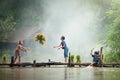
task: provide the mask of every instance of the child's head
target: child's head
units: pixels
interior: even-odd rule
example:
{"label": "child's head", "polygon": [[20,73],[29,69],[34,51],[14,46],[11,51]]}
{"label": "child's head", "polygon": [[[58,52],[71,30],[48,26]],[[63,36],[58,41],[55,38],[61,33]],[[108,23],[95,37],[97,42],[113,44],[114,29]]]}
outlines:
{"label": "child's head", "polygon": [[23,42],[21,41],[20,40],[18,44],[23,45]]}
{"label": "child's head", "polygon": [[63,36],[61,36],[61,40],[65,40],[65,37]]}
{"label": "child's head", "polygon": [[94,55],[98,55],[99,53],[99,51],[95,51],[94,54]]}

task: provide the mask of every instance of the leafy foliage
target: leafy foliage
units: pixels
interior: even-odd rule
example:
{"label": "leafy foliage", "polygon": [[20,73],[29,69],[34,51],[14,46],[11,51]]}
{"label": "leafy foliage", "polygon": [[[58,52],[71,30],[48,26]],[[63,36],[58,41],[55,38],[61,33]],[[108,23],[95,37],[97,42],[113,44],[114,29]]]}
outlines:
{"label": "leafy foliage", "polygon": [[35,41],[37,41],[41,44],[44,45],[46,40],[45,36],[41,33],[39,33],[35,35]]}
{"label": "leafy foliage", "polygon": [[[120,60],[120,25],[120,0],[91,0],[89,1],[92,6],[93,11],[96,11],[96,15],[98,15],[97,19],[95,20],[95,24],[98,26],[94,26],[93,25],[94,29],[92,27],[93,34],[96,33],[96,35],[100,42],[102,42],[105,46],[106,44],[106,49],[104,46],[105,52],[104,50],[105,55],[104,56],[104,60],[107,62],[119,62]],[[37,1],[39,0],[0,0],[0,42],[10,41],[9,40],[10,35],[11,37],[11,33],[20,28],[23,27],[37,26],[41,22],[43,11],[44,13],[41,2],[43,0]],[[37,39],[40,43],[40,44],[44,44],[45,40],[43,37],[41,37]],[[39,4],[39,8],[38,6]]]}
{"label": "leafy foliage", "polygon": [[9,16],[4,20],[1,19],[0,22],[0,34],[1,32],[0,39],[2,41],[7,41],[8,37],[9,39],[9,34],[13,31],[14,31],[15,26],[16,22],[15,23],[12,16],[9,17]]}
{"label": "leafy foliage", "polygon": [[118,0],[112,0],[111,3],[111,8],[106,11],[105,13],[106,19],[108,22],[106,24],[107,32],[107,36],[106,43],[105,44],[107,48],[105,52],[106,53],[104,59],[106,62],[119,62],[120,60],[120,44],[119,46],[120,42],[120,14],[119,16],[120,12],[120,7],[119,9],[120,5],[120,1]]}
{"label": "leafy foliage", "polygon": [[29,0],[8,0],[10,1],[6,0],[0,0],[0,35],[1,33],[0,38],[0,42],[4,42],[7,41],[5,42],[9,41],[10,38],[8,38],[13,36],[10,33],[15,31],[23,27],[37,26],[40,22],[42,11],[41,7],[39,7],[37,6],[41,4],[40,2],[42,1],[37,2],[39,1],[33,0],[35,1]]}
{"label": "leafy foliage", "polygon": [[81,62],[80,59],[80,55],[77,55],[76,57],[77,61],[75,62],[80,63]]}
{"label": "leafy foliage", "polygon": [[70,59],[73,64],[74,60],[74,55],[72,55],[74,54],[70,55]]}

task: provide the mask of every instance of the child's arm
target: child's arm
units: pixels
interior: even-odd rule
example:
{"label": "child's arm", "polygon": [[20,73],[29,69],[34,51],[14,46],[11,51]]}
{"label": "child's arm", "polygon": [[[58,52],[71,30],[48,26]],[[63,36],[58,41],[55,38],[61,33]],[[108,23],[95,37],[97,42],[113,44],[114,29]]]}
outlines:
{"label": "child's arm", "polygon": [[91,49],[90,55],[92,55],[92,51]]}
{"label": "child's arm", "polygon": [[59,46],[55,46],[52,48],[61,48],[62,47],[61,43]]}
{"label": "child's arm", "polygon": [[59,46],[55,46],[52,48],[58,48],[58,49],[62,48],[63,50],[64,46],[63,47],[61,43]]}
{"label": "child's arm", "polygon": [[26,52],[28,49],[29,51],[29,49],[22,46],[20,46],[20,49]]}
{"label": "child's arm", "polygon": [[102,56],[103,48],[103,47],[100,48],[99,57],[102,61]]}
{"label": "child's arm", "polygon": [[65,45],[62,41],[61,44],[58,46],[54,46],[54,48],[58,48],[58,49],[62,48],[62,50],[65,46]]}
{"label": "child's arm", "polygon": [[91,50],[90,54],[92,57],[92,53],[94,48],[92,49]]}
{"label": "child's arm", "polygon": [[99,55],[102,55],[103,47],[101,47],[100,50]]}

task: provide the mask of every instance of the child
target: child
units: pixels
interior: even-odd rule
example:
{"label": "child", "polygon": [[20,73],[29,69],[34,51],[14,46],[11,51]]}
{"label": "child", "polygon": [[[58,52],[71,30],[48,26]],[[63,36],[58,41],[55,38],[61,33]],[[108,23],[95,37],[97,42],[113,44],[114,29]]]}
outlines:
{"label": "child", "polygon": [[93,58],[93,62],[88,66],[95,66],[93,65],[98,64],[100,56],[99,51],[95,51],[93,55],[92,53],[93,49],[92,49],[90,54]]}
{"label": "child", "polygon": [[61,44],[58,46],[54,46],[54,48],[58,48],[58,49],[62,48],[64,51],[64,52],[65,64],[67,62],[68,52],[68,48],[65,42],[65,37],[63,36],[61,36]]}
{"label": "child", "polygon": [[21,50],[25,52],[29,49],[24,47],[23,48],[23,44],[22,41],[19,41],[17,48],[15,50],[15,55],[14,62],[15,64],[17,57],[18,59],[18,60],[19,65],[21,61],[20,50]]}

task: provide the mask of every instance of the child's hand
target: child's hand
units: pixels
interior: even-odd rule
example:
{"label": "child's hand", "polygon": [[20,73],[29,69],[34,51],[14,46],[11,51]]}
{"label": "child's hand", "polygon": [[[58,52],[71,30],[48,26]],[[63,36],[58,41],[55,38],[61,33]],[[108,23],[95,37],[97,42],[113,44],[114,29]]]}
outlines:
{"label": "child's hand", "polygon": [[60,49],[59,47],[58,50]]}
{"label": "child's hand", "polygon": [[27,50],[32,50],[29,48],[27,48]]}

